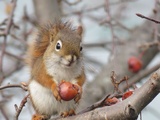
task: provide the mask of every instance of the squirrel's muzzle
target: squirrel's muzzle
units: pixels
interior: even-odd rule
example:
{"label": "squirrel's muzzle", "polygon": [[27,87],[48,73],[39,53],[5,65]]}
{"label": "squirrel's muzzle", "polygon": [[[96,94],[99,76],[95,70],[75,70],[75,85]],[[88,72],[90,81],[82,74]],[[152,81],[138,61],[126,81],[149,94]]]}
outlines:
{"label": "squirrel's muzzle", "polygon": [[68,55],[64,57],[66,58],[65,59],[68,61],[68,65],[66,66],[71,66],[71,64],[75,62],[77,59],[78,58],[74,55]]}

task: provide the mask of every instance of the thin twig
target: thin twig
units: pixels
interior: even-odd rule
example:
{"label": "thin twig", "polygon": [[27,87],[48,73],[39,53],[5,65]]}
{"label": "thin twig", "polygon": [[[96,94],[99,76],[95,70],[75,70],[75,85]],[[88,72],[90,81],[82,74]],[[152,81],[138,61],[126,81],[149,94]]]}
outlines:
{"label": "thin twig", "polygon": [[160,24],[160,21],[156,20],[153,19],[145,16],[139,13],[136,13],[137,16],[148,20],[154,22],[158,24]]}
{"label": "thin twig", "polygon": [[152,41],[154,42],[144,43],[141,45],[140,44],[140,48],[144,48],[142,49],[146,50],[151,47],[160,46],[160,42],[158,41]]}
{"label": "thin twig", "polygon": [[128,84],[128,79],[130,79],[126,76],[125,75],[122,79],[118,80],[117,79],[116,75],[114,71],[112,71],[111,76],[111,80],[114,87],[114,92],[122,93],[123,92],[119,89],[119,85],[124,81],[126,81],[126,84],[129,89]]}
{"label": "thin twig", "polygon": [[125,2],[125,3],[128,2],[136,2],[138,0],[121,0],[117,1],[114,1],[109,4],[114,5],[121,4]]}
{"label": "thin twig", "polygon": [[27,42],[25,40],[18,37],[14,34],[11,34],[11,38],[12,37],[16,40],[20,41],[21,42],[26,46],[27,46]]}
{"label": "thin twig", "polygon": [[3,59],[5,52],[6,47],[7,37],[10,33],[11,26],[13,25],[13,21],[14,13],[16,6],[17,0],[13,0],[12,3],[13,5],[11,13],[9,16],[9,17],[6,22],[6,27],[4,31],[0,34],[0,36],[3,36],[4,38],[2,49],[0,57],[0,70],[2,78],[1,76],[0,81],[0,85],[4,77],[3,70],[3,65],[2,67],[3,61]]}
{"label": "thin twig", "polygon": [[5,50],[5,54],[10,56],[18,60],[23,61],[24,61],[24,60],[23,56],[18,56],[6,51]]}
{"label": "thin twig", "polygon": [[[110,45],[114,43],[111,41],[107,41],[108,42],[104,42],[94,43],[86,43],[82,45],[87,48],[94,47],[105,47]],[[122,41],[115,41],[115,44],[122,45],[120,44],[124,44],[124,42]],[[102,41],[106,41],[107,40],[100,40]]]}
{"label": "thin twig", "polygon": [[[158,41],[158,28],[157,24],[153,24],[154,32],[154,41]],[[158,4],[157,6],[158,2],[159,1],[155,0],[155,6],[153,10],[154,15],[154,19],[158,19],[157,8],[158,10]]]}
{"label": "thin twig", "polygon": [[[102,8],[105,8],[105,5],[103,4],[101,4],[97,6],[92,8],[89,8],[78,11],[70,12],[72,13],[63,14],[63,16],[75,15],[79,15],[81,12],[81,14],[84,13],[95,11]],[[135,2],[135,0],[119,0],[121,1],[111,2],[110,5],[114,5],[121,4],[123,2]],[[78,0],[78,1],[79,1],[80,0]],[[71,2],[71,4],[72,4],[72,3]]]}
{"label": "thin twig", "polygon": [[29,93],[27,96],[25,96],[21,102],[19,107],[15,104],[16,113],[15,118],[17,120],[18,120],[18,118],[21,112],[27,101],[28,96],[29,98]]}
{"label": "thin twig", "polygon": [[96,103],[90,106],[78,113],[79,114],[81,114],[95,109],[99,107],[103,107],[102,106],[104,102],[110,95],[111,94],[107,95],[103,98],[103,99]]}
{"label": "thin twig", "polygon": [[0,24],[0,26],[1,26],[5,25],[8,19],[9,18],[4,19]]}
{"label": "thin twig", "polygon": [[[90,106],[78,113],[76,114],[80,114],[85,113],[89,111],[93,110],[100,107],[107,106],[105,102],[106,100],[106,99],[115,97],[119,98],[122,97],[122,94],[111,94],[113,95],[109,94],[104,97],[104,98]],[[109,105],[108,104],[108,106],[109,106]]]}
{"label": "thin twig", "polygon": [[4,86],[0,86],[0,90],[2,90],[8,88],[15,88],[13,87],[21,88],[26,91],[29,90],[27,88],[27,84],[22,83],[20,84],[9,84]]}
{"label": "thin twig", "polygon": [[132,78],[129,79],[128,83],[128,87],[126,85],[121,87],[123,87],[123,90],[126,90],[127,88],[132,86],[132,85],[136,83],[143,78],[147,76],[155,71],[160,68],[160,64],[159,64],[157,65],[156,65],[149,69],[145,69],[140,71],[140,72],[136,74],[138,75],[136,75]]}

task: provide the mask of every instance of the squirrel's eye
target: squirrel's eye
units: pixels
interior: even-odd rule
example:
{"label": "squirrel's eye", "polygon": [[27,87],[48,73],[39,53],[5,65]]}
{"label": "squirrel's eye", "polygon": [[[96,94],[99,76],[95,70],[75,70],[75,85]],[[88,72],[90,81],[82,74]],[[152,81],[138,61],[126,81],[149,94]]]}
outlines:
{"label": "squirrel's eye", "polygon": [[82,48],[82,43],[80,43],[80,51],[82,51],[83,47]]}
{"label": "squirrel's eye", "polygon": [[82,51],[83,47],[80,47],[80,51]]}
{"label": "squirrel's eye", "polygon": [[61,40],[58,40],[55,47],[55,50],[58,51],[62,48],[62,44]]}

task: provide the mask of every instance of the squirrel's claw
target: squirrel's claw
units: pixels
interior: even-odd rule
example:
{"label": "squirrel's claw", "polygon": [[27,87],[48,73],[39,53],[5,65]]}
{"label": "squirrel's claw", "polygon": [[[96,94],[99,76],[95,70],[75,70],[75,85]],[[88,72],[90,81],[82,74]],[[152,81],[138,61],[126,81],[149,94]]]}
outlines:
{"label": "squirrel's claw", "polygon": [[78,93],[74,99],[75,103],[78,103],[81,98],[81,95]]}
{"label": "squirrel's claw", "polygon": [[61,116],[64,117],[75,115],[75,111],[71,109],[71,110],[64,112],[61,113]]}
{"label": "squirrel's claw", "polygon": [[61,98],[57,89],[55,90],[54,90],[53,94],[57,101],[61,102]]}
{"label": "squirrel's claw", "polygon": [[48,118],[49,117],[37,114],[35,114],[32,116],[32,120],[47,120]]}
{"label": "squirrel's claw", "polygon": [[74,99],[75,103],[78,103],[81,98],[82,94],[82,87],[78,85],[77,85],[79,89],[78,92],[78,93],[75,97]]}
{"label": "squirrel's claw", "polygon": [[57,101],[61,102],[61,98],[58,91],[59,91],[57,87],[53,90],[53,94]]}

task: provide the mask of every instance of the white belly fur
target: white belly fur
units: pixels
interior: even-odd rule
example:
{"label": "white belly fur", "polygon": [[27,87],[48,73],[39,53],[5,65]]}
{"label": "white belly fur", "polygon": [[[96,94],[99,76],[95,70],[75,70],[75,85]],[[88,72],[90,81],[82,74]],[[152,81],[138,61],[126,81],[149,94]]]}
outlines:
{"label": "white belly fur", "polygon": [[51,90],[48,89],[39,84],[37,81],[33,80],[32,80],[29,85],[29,89],[32,100],[33,103],[36,108],[37,112],[40,114],[47,115],[51,116],[52,115],[56,112],[58,112],[60,114],[62,112],[64,112],[70,109],[74,109],[76,106],[75,102],[73,101],[75,100],[67,101],[63,101],[63,99],[61,103],[56,100],[53,95],[51,91]]}

